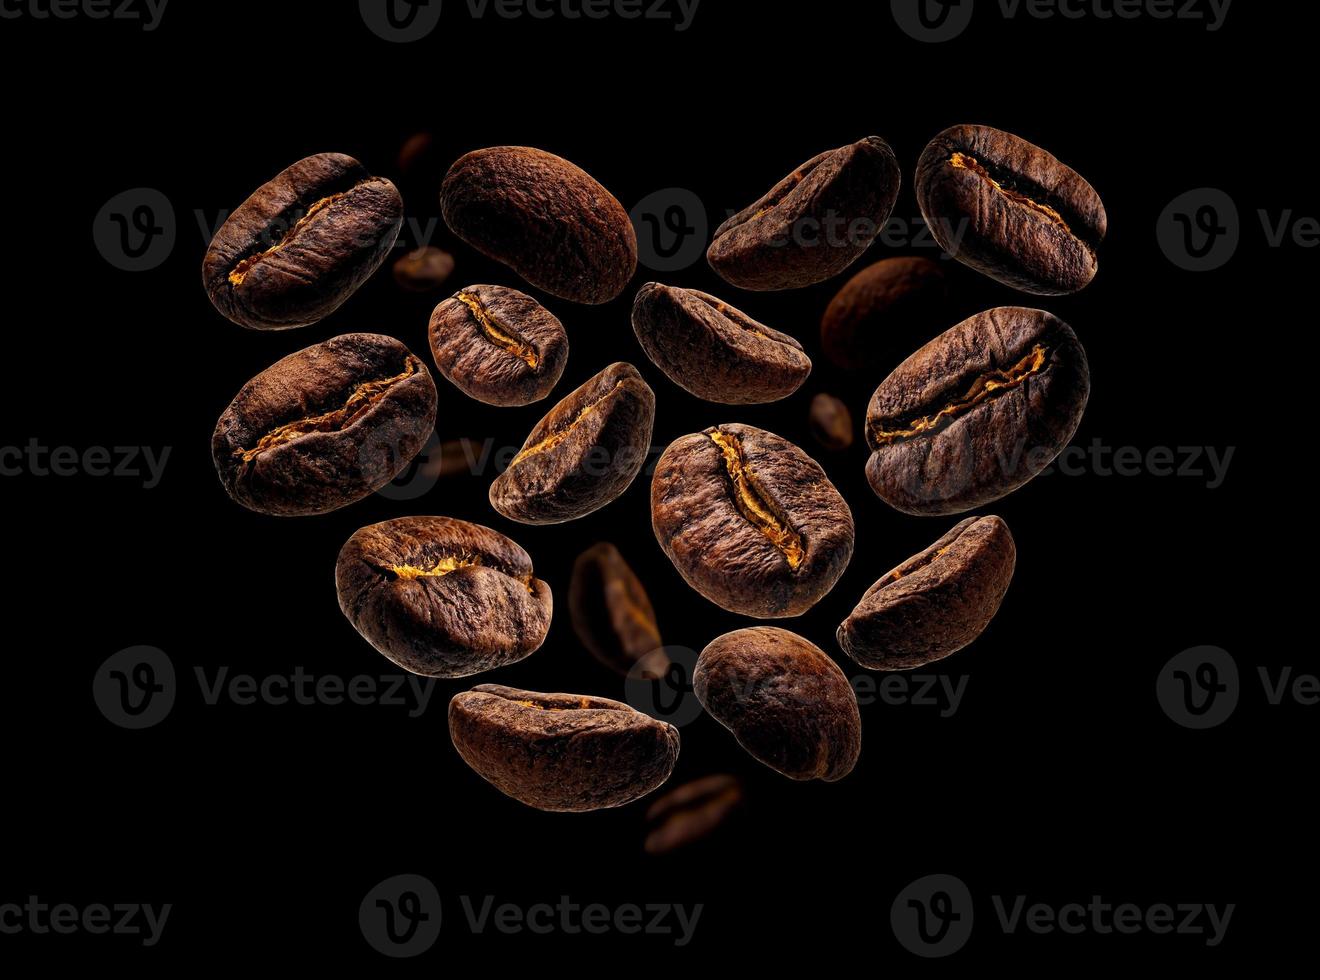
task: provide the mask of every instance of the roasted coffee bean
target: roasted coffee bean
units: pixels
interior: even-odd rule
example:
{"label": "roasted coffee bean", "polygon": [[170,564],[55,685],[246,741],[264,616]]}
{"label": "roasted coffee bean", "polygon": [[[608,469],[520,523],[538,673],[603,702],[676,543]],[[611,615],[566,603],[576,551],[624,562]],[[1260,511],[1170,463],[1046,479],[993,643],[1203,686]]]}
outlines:
{"label": "roasted coffee bean", "polygon": [[212,439],[213,460],[225,489],[235,501],[254,511],[279,516],[319,515],[358,501],[391,482],[419,452],[434,429],[437,398],[436,388],[424,364],[394,338],[370,334],[347,334],[287,356],[247,382],[221,416]]}
{"label": "roasted coffee bean", "polygon": [[453,697],[449,707],[449,731],[457,752],[473,770],[507,796],[540,810],[578,812],[621,806],[645,795],[667,781],[680,753],[678,730],[613,700],[583,695],[535,693],[496,685],[482,685]]}
{"label": "roasted coffee bean", "polygon": [[743,802],[742,782],[736,777],[725,773],[697,779],[668,792],[651,804],[645,817],[650,825],[644,844],[645,853],[655,855],[665,854],[696,843],[710,836],[726,823]]}
{"label": "roasted coffee bean", "polygon": [[812,433],[817,442],[829,451],[842,452],[851,447],[854,440],[853,420],[851,413],[845,404],[838,398],[825,393],[819,393],[813,399],[810,410],[809,420]]}
{"label": "roasted coffee bean", "polygon": [[486,527],[446,517],[406,517],[369,526],[358,530],[341,549],[335,570],[340,609],[363,637],[392,662],[414,673],[434,677],[463,677],[519,662],[541,647],[550,625],[553,605],[550,586],[534,577],[531,558],[516,542]]}
{"label": "roasted coffee bean", "polygon": [[657,680],[663,678],[669,666],[669,660],[663,649],[655,612],[645,588],[614,545],[600,542],[579,555],[575,562],[569,589],[569,608],[575,632],[589,652],[601,663],[621,675]]}
{"label": "roasted coffee bean", "polygon": [[1079,425],[1090,392],[1089,369],[1084,350],[1069,325],[1046,312],[1021,308],[999,308],[976,315],[935,338],[903,362],[877,389],[867,410],[866,437],[872,453],[865,472],[876,494],[900,511],[915,515],[954,515],[992,502],[1019,488],[1047,466],[1069,442]]}
{"label": "roasted coffee bean", "polygon": [[527,405],[545,398],[560,380],[568,360],[569,344],[562,322],[531,297],[515,289],[490,285],[475,285],[464,288],[435,308],[430,321],[429,335],[432,352],[440,373],[467,395],[487,404],[506,407]]}
{"label": "roasted coffee bean", "polygon": [[756,404],[784,399],[797,390],[811,372],[812,364],[797,339],[763,325],[715,297],[702,292],[649,283],[636,296],[632,314],[633,329],[648,357],[675,383],[697,397],[722,404]]}
{"label": "roasted coffee bean", "polygon": [[395,281],[401,288],[411,292],[429,292],[440,288],[448,280],[454,269],[455,263],[452,255],[438,248],[431,246],[425,246],[402,255],[395,263],[392,270]]}
{"label": "roasted coffee bean", "polygon": [[483,452],[482,441],[473,439],[463,438],[443,442],[436,448],[430,451],[426,460],[419,470],[419,477],[428,480],[437,480],[466,475],[476,475]]}
{"label": "roasted coffee bean", "polygon": [[873,585],[837,631],[838,644],[854,660],[864,667],[880,670],[907,670],[946,658],[974,641],[985,629],[998,610],[1012,578],[1016,559],[1015,543],[1006,524],[996,516],[966,519],[929,547],[892,570]]}
{"label": "roasted coffee bean", "polygon": [[917,169],[916,192],[923,215],[940,246],[964,264],[1009,286],[1030,294],[1050,296],[1074,293],[1087,286],[1098,270],[1096,251],[1107,231],[1107,216],[1099,195],[1082,177],[1047,152],[1014,135],[984,126],[955,126],[938,135],[924,150]]}
{"label": "roasted coffee bean", "polygon": [[441,205],[445,221],[455,234],[483,254],[512,268],[530,284],[563,299],[588,304],[602,304],[617,297],[630,282],[637,268],[637,239],[627,211],[600,183],[574,164],[536,148],[503,146],[472,151],[453,164],[442,184]]}
{"label": "roasted coffee bean", "polygon": [[526,524],[552,524],[578,519],[612,502],[630,486],[647,458],[655,417],[655,395],[632,365],[620,362],[609,366],[559,402],[535,427],[506,470],[492,484],[489,495],[492,506],[505,517]]}
{"label": "roasted coffee bean", "polygon": [[717,229],[707,255],[710,266],[728,282],[743,289],[766,291],[798,288],[821,282],[843,271],[868,249],[890,217],[902,179],[891,147],[879,137],[869,137],[859,142],[820,154],[798,167],[756,202],[724,222]]}
{"label": "roasted coffee bean", "polygon": [[[441,166],[436,158],[436,145],[433,135],[428,132],[418,132],[407,138],[401,147],[396,159],[396,166],[400,177],[410,181],[427,177],[430,170]],[[437,171],[431,179],[438,180],[440,175]]]}
{"label": "roasted coffee bean", "polygon": [[904,345],[909,349],[913,338],[930,336],[947,328],[954,321],[947,275],[936,262],[923,258],[901,257],[882,260],[865,267],[847,282],[831,301],[822,319],[821,334],[823,349],[832,363],[843,370],[864,371],[891,366],[893,354],[902,354]]}
{"label": "roasted coffee bean", "polygon": [[313,324],[334,311],[378,268],[393,247],[403,222],[403,201],[391,181],[371,176],[359,162],[343,154],[323,153],[298,161],[261,187],[230,216],[210,243],[203,264],[204,285],[212,302],[221,313],[239,325],[253,329],[280,330]]}
{"label": "roasted coffee bean", "polygon": [[693,690],[707,712],[735,735],[740,745],[756,759],[792,779],[836,781],[847,775],[854,767],[861,749],[861,724],[856,696],[846,676],[832,659],[812,643],[789,631],[771,627],[757,627],[733,631],[714,640],[702,651],[693,675]]}
{"label": "roasted coffee bean", "polygon": [[680,438],[666,449],[657,465],[651,491],[652,523],[658,542],[690,587],[728,611],[760,618],[800,616],[831,590],[848,564],[855,544],[852,512],[820,466],[795,445],[777,435],[747,425],[725,424]]}

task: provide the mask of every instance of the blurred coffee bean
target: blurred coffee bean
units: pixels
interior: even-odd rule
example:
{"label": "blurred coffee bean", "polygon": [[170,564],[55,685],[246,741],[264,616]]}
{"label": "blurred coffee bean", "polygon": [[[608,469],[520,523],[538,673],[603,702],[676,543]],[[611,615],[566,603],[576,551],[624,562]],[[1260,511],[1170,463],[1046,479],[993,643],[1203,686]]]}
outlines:
{"label": "blurred coffee bean", "polygon": [[663,649],[654,609],[643,585],[613,543],[599,543],[581,554],[575,562],[569,592],[569,609],[574,630],[588,651],[605,666],[624,676],[637,669],[639,677],[650,680],[663,678],[670,663]]}
{"label": "blurred coffee bean", "polygon": [[810,410],[809,421],[813,437],[827,450],[839,452],[849,449],[854,442],[854,430],[851,412],[841,400],[834,396],[824,393],[818,393],[813,399]]}
{"label": "blurred coffee bean", "polygon": [[645,853],[655,855],[665,854],[707,838],[725,824],[743,802],[744,796],[741,782],[737,777],[726,774],[716,774],[689,782],[657,799],[649,808],[646,815],[649,828],[644,844]]}
{"label": "blurred coffee bean", "polygon": [[395,261],[393,268],[393,275],[397,284],[407,291],[421,293],[433,291],[441,288],[453,272],[455,263],[452,255],[439,248],[431,246],[424,246],[405,254]]}
{"label": "blurred coffee bean", "polygon": [[891,368],[893,359],[904,354],[919,337],[921,342],[948,327],[953,316],[951,294],[946,273],[936,262],[924,258],[901,257],[882,260],[864,268],[844,285],[830,303],[822,319],[821,334],[823,348],[832,363],[845,370],[860,371]]}

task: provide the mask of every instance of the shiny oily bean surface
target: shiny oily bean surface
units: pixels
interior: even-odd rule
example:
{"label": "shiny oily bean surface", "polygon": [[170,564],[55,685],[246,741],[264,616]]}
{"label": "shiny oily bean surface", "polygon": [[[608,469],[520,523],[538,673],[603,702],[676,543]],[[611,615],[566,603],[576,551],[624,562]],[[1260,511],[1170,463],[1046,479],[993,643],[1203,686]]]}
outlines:
{"label": "shiny oily bean surface", "polygon": [[653,528],[659,544],[690,586],[723,609],[760,619],[800,616],[831,590],[847,566],[854,548],[854,525],[850,509],[819,465],[794,444],[773,433],[742,424],[725,424],[679,438],[664,451],[656,467],[651,493]]}
{"label": "shiny oily bean surface", "polygon": [[916,192],[923,215],[941,247],[966,265],[1020,291],[1043,296],[1072,294],[1088,286],[1098,270],[1097,250],[1107,233],[1107,216],[1099,195],[1085,179],[1046,151],[1014,135],[985,126],[955,126],[936,136],[923,152],[917,168]]}
{"label": "shiny oily bean surface", "polygon": [[616,547],[604,541],[586,550],[575,560],[569,588],[569,610],[574,631],[587,649],[600,663],[621,675],[655,679],[663,678],[670,662],[663,649],[655,611],[646,589]]}
{"label": "shiny oily bean surface", "polygon": [[221,416],[212,438],[213,461],[225,489],[235,501],[252,510],[280,517],[322,514],[356,502],[391,482],[421,449],[435,426],[437,392],[426,366],[397,340],[379,334],[347,334],[289,355],[247,382]]}
{"label": "shiny oily bean surface", "polygon": [[630,217],[619,202],[596,180],[578,166],[545,151],[529,147],[503,146],[472,151],[453,164],[443,182],[440,197],[443,216],[452,232],[486,256],[507,265],[534,286],[560,298],[584,304],[602,304],[618,296],[632,280],[637,264],[637,241]]}
{"label": "shiny oily bean surface", "polygon": [[801,165],[755,202],[718,226],[706,257],[713,270],[729,283],[748,290],[767,291],[799,288],[821,282],[845,270],[869,248],[892,212],[902,180],[893,151],[884,140],[875,136],[822,153]]}
{"label": "shiny oily bean surface", "polygon": [[757,404],[785,399],[799,388],[811,372],[812,363],[797,340],[760,323],[716,297],[700,291],[649,283],[638,293],[633,306],[632,323],[640,344],[652,362],[677,385],[699,398],[720,404]]}
{"label": "shiny oily bean surface", "polygon": [[437,306],[430,320],[429,339],[435,362],[442,375],[469,396],[487,404],[508,407],[531,404],[546,397],[560,380],[568,360],[569,342],[562,323],[533,298],[518,290],[494,285],[467,286]]}
{"label": "shiny oily bean surface", "polygon": [[482,685],[453,697],[449,707],[449,731],[457,752],[475,772],[507,796],[540,810],[578,812],[621,806],[650,793],[668,779],[678,758],[680,740],[678,730],[617,701],[585,695],[536,693],[495,685]]}
{"label": "shiny oily bean surface", "polygon": [[706,711],[733,733],[741,746],[760,762],[793,779],[837,781],[852,771],[861,751],[861,723],[857,699],[845,674],[829,656],[801,636],[774,627],[755,627],[731,632],[715,639],[702,651],[694,672],[693,689]]}
{"label": "shiny oily bean surface", "polygon": [[839,646],[858,664],[876,670],[908,670],[946,658],[973,642],[986,628],[999,609],[1015,570],[1016,546],[1006,523],[996,516],[965,519],[930,546],[893,569],[873,585],[837,631]]}
{"label": "shiny oily bean surface", "polygon": [[313,324],[333,312],[381,265],[395,243],[403,221],[403,202],[395,186],[386,179],[373,177],[357,160],[339,153],[322,153],[298,161],[257,190],[229,216],[210,244],[203,262],[203,284],[215,308],[232,321],[249,329],[280,330]]}
{"label": "shiny oily bean surface", "polygon": [[577,519],[604,507],[623,493],[639,473],[649,451],[655,416],[655,395],[632,365],[621,362],[609,366],[563,399],[536,425],[505,471],[493,482],[489,495],[492,506],[505,517],[526,524],[553,524]]}
{"label": "shiny oily bean surface", "polygon": [[550,625],[553,607],[550,586],[534,577],[531,557],[511,539],[489,528],[445,517],[407,517],[368,526],[355,533],[342,548],[336,566],[336,583],[341,611],[368,642],[391,661],[409,671],[431,677],[462,677],[517,663],[541,647]]}
{"label": "shiny oily bean surface", "polygon": [[1089,370],[1085,352],[1070,326],[1047,312],[1022,308],[999,308],[976,315],[935,338],[903,362],[877,389],[868,408],[865,433],[872,453],[866,468],[869,483],[879,497],[900,511],[918,516],[957,514],[996,501],[1031,480],[1063,450],[1079,426],[1090,392]]}

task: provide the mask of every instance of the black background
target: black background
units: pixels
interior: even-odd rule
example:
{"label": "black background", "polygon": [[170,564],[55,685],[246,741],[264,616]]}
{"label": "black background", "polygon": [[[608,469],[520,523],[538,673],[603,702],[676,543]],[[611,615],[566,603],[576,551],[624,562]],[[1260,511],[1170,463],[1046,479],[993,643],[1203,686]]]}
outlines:
{"label": "black background", "polygon": [[[1309,737],[1304,707],[1266,705],[1254,667],[1315,664],[1276,624],[1287,588],[1265,571],[1299,542],[1273,536],[1300,472],[1282,469],[1266,444],[1291,416],[1264,379],[1288,376],[1291,338],[1311,329],[1285,311],[1287,284],[1315,270],[1305,250],[1267,248],[1255,210],[1316,212],[1290,113],[1311,101],[1309,5],[1237,2],[1218,33],[1188,22],[1003,18],[989,3],[958,41],[923,46],[896,29],[886,3],[703,3],[689,31],[653,22],[473,19],[451,0],[434,35],[415,44],[387,44],[365,29],[355,4],[174,3],[151,34],[117,21],[1,20],[7,105],[4,445],[173,447],[161,485],[145,491],[137,479],[5,477],[7,523],[6,846],[0,901],[174,903],[161,945],[143,951],[133,937],[0,936],[0,961],[76,954],[139,961],[389,965],[358,932],[357,903],[382,878],[410,871],[434,880],[445,903],[445,928],[422,968],[445,968],[456,952],[497,955],[496,969],[522,969],[545,951],[641,972],[673,965],[693,951],[772,965],[787,954],[913,967],[889,928],[889,904],[909,881],[937,871],[961,877],[978,901],[971,944],[946,964],[1135,959],[1226,961],[1300,938],[1313,917]],[[203,231],[284,166],[314,151],[345,151],[388,177],[409,134],[434,133],[435,169],[402,184],[409,218],[433,219],[442,170],[466,150],[501,143],[537,145],[583,165],[628,207],[662,187],[690,188],[715,224],[818,151],[876,133],[892,143],[905,172],[896,218],[916,220],[912,167],[930,136],[963,121],[997,125],[1042,145],[1084,174],[1105,198],[1110,226],[1096,281],[1080,295],[1040,303],[948,263],[964,314],[997,305],[1043,305],[1072,323],[1089,353],[1094,391],[1076,445],[1237,447],[1227,479],[1047,475],[994,506],[1018,540],[1018,572],[1001,613],[975,646],[925,672],[969,679],[958,713],[910,703],[865,705],[862,760],[840,784],[795,784],[757,764],[709,717],[687,724],[674,782],[726,770],[745,778],[749,801],[737,823],[699,848],[657,859],[642,854],[645,803],[588,815],[541,814],[502,797],[462,764],[446,736],[444,702],[474,682],[440,682],[421,718],[395,706],[204,704],[193,668],[242,674],[393,675],[397,670],[359,638],[337,609],[332,570],[339,547],[358,526],[414,512],[486,522],[523,544],[556,594],[557,616],[543,650],[484,682],[623,697],[622,683],[586,655],[569,626],[565,600],[573,557],[596,540],[614,540],[651,591],[666,643],[698,651],[717,634],[751,624],[690,592],[652,538],[645,478],[609,508],[569,525],[536,529],[505,522],[485,501],[493,470],[445,480],[418,502],[374,498],[325,517],[281,521],[246,512],[222,493],[208,454],[213,423],[244,381],[284,354],[350,330],[389,332],[424,356],[431,297],[402,296],[384,271],[323,323],[289,333],[244,332],[213,311],[200,286]],[[830,455],[810,441],[805,412],[814,392],[836,392],[860,415],[880,376],[843,377],[820,354],[818,319],[841,279],[789,294],[741,294],[700,264],[654,278],[718,293],[805,344],[817,367],[802,391],[782,404],[738,408],[706,405],[674,386],[644,358],[627,321],[633,290],[597,309],[540,297],[566,323],[572,346],[566,375],[549,402],[510,411],[479,406],[440,379],[439,435],[516,447],[552,402],[615,359],[634,362],[658,393],[657,446],[717,422],[743,421],[783,434],[820,460],[855,512],[858,551],[838,587],[804,618],[785,622],[861,674],[834,645],[833,630],[872,581],[954,523],[901,516],[877,500],[863,480],[864,447]],[[1206,950],[1202,937],[1002,936],[988,896],[1022,894],[1034,900],[1237,903],[1224,946]],[[475,935],[463,924],[458,895],[517,902],[704,903],[693,945],[675,954],[671,937]],[[1228,648],[1243,671],[1243,701],[1229,723],[1205,733],[1175,726],[1155,701],[1155,678],[1170,656],[1201,643]],[[1227,190],[1243,215],[1243,246],[1223,271],[1193,275],[1170,264],[1155,242],[1156,218],[1177,194],[1206,185]],[[146,732],[112,726],[91,701],[92,676],[108,655],[138,643],[164,649],[181,681],[171,716]],[[134,187],[158,188],[173,203],[179,236],[170,259],[148,273],[121,273],[98,255],[89,228],[108,198]],[[432,240],[458,258],[452,283],[525,284],[454,239],[440,223]],[[876,245],[863,261],[933,250]],[[893,337],[894,364],[929,337]]]}

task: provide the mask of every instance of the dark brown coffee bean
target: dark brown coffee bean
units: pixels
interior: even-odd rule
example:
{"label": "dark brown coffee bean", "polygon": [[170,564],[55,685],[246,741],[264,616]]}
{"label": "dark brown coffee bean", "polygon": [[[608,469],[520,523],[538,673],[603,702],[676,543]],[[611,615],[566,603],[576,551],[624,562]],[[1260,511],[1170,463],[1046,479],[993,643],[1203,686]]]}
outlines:
{"label": "dark brown coffee bean", "polygon": [[[400,177],[410,180],[426,177],[429,170],[439,166],[436,156],[436,147],[434,138],[430,132],[418,132],[407,138],[401,147],[396,159],[396,166]],[[440,175],[437,171],[432,178],[438,180]]]}
{"label": "dark brown coffee bean", "polygon": [[464,438],[442,442],[439,447],[429,452],[427,460],[419,469],[419,477],[426,480],[438,480],[466,475],[471,476],[476,475],[483,452],[482,441],[473,439]]}
{"label": "dark brown coffee bean", "polygon": [[492,506],[505,517],[526,524],[552,524],[578,519],[612,502],[630,486],[648,456],[655,415],[655,395],[632,365],[621,362],[609,366],[559,402],[535,427],[506,470],[493,482],[489,495]]}
{"label": "dark brown coffee bean", "polygon": [[841,400],[829,394],[819,393],[813,399],[810,410],[809,420],[812,433],[817,442],[829,451],[842,452],[851,447],[854,440],[853,422],[851,412]]}
{"label": "dark brown coffee bean", "polygon": [[726,823],[743,802],[742,782],[736,777],[725,773],[701,778],[685,784],[663,795],[648,807],[646,818],[650,825],[643,847],[647,854],[660,855],[692,845],[710,836]]}
{"label": "dark brown coffee bean", "polygon": [[393,247],[403,222],[403,203],[391,181],[371,176],[359,162],[343,154],[323,153],[296,162],[260,188],[231,215],[213,239],[204,259],[204,284],[214,306],[233,322],[252,329],[278,330],[313,324],[334,311],[378,268]]}
{"label": "dark brown coffee bean", "polygon": [[892,570],[873,585],[837,631],[839,646],[863,667],[880,670],[907,670],[943,659],[972,643],[985,629],[998,610],[1012,578],[1016,559],[1015,543],[1006,524],[996,516],[966,519],[929,547]]}
{"label": "dark brown coffee bean", "polygon": [[589,652],[601,663],[621,675],[657,680],[663,678],[669,666],[669,660],[663,649],[654,609],[645,588],[614,545],[601,542],[579,555],[575,562],[569,589],[569,608],[575,632]]}
{"label": "dark brown coffee bean", "polygon": [[733,733],[740,745],[756,759],[792,779],[837,781],[851,772],[861,751],[861,725],[857,700],[847,677],[832,659],[812,643],[789,631],[771,627],[757,627],[733,631],[714,640],[702,651],[693,675],[693,690],[706,711]]}
{"label": "dark brown coffee bean", "polygon": [[1096,251],[1107,232],[1107,216],[1099,195],[1082,177],[1047,152],[1011,134],[984,126],[955,126],[938,135],[926,148],[917,166],[916,189],[922,213],[941,247],[966,265],[1020,291],[1038,295],[1072,294],[1087,286],[1098,270]]}
{"label": "dark brown coffee bean", "polygon": [[657,465],[651,491],[652,521],[658,542],[688,584],[711,601],[729,611],[762,619],[800,616],[831,590],[849,563],[854,547],[854,523],[848,506],[818,464],[792,443],[770,432],[740,424],[725,424],[675,440],[664,452]]}
{"label": "dark brown coffee bean", "polygon": [[614,700],[583,695],[535,693],[496,685],[482,685],[453,697],[449,707],[449,731],[456,750],[473,770],[507,796],[540,810],[578,812],[621,806],[648,794],[669,779],[679,754],[679,731]]}
{"label": "dark brown coffee bean", "polygon": [[707,257],[712,268],[729,283],[745,289],[766,291],[798,288],[821,282],[843,271],[868,249],[890,217],[902,181],[892,148],[879,137],[869,137],[859,142],[820,154],[798,167],[756,202],[718,226]]}
{"label": "dark brown coffee bean", "polygon": [[411,292],[425,293],[441,288],[453,272],[455,264],[452,255],[436,247],[426,246],[402,255],[395,263],[392,270],[395,281],[401,288]]}
{"label": "dark brown coffee bean", "polygon": [[786,398],[797,390],[811,372],[811,362],[796,339],[763,325],[715,297],[702,292],[649,283],[636,296],[632,316],[633,329],[648,357],[675,383],[697,397],[722,404],[758,404]]}
{"label": "dark brown coffee bean", "polygon": [[875,493],[899,511],[919,516],[956,514],[996,501],[1029,481],[1058,455],[1076,432],[1090,394],[1089,368],[1083,348],[1070,326],[1047,312],[1022,308],[999,308],[976,315],[935,338],[903,362],[877,389],[867,410],[866,435],[872,454],[867,465],[867,477]]}
{"label": "dark brown coffee bean", "polygon": [[385,486],[409,465],[434,430],[437,392],[425,365],[394,338],[369,334],[347,334],[287,356],[247,382],[221,416],[212,439],[213,460],[224,487],[234,500],[253,511],[280,516],[319,515],[353,503]]}
{"label": "dark brown coffee bean", "polygon": [[915,337],[927,337],[948,327],[954,320],[947,276],[936,262],[922,258],[901,257],[882,260],[864,268],[848,281],[830,302],[821,322],[822,344],[828,358],[839,368],[851,371],[866,371],[892,366],[892,354],[901,355]]}
{"label": "dark brown coffee bean", "polygon": [[561,322],[531,297],[515,289],[489,285],[468,286],[436,307],[431,318],[429,333],[431,348],[439,371],[466,395],[488,404],[507,407],[527,405],[545,398],[559,381],[567,363],[570,344]]}
{"label": "dark brown coffee bean", "polygon": [[362,636],[392,662],[411,672],[432,677],[463,677],[516,663],[541,647],[550,625],[553,605],[550,586],[534,577],[531,558],[516,542],[486,527],[443,517],[408,517],[371,525],[356,532],[341,549],[335,571],[340,609]]}
{"label": "dark brown coffee bean", "polygon": [[637,266],[637,240],[628,213],[600,183],[574,164],[536,148],[504,146],[472,151],[453,164],[442,184],[441,203],[444,219],[455,234],[483,254],[512,268],[532,285],[561,298],[579,303],[602,304],[617,297],[631,281]]}

